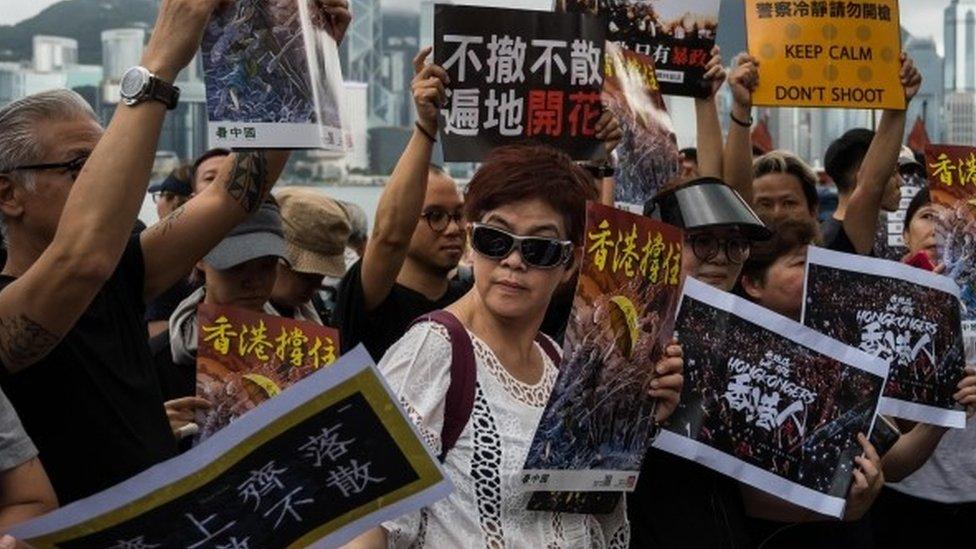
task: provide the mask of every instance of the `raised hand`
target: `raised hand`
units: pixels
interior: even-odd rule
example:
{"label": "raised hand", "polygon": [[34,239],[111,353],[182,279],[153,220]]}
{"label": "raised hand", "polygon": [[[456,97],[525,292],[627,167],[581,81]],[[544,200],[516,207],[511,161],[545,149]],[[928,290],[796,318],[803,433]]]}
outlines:
{"label": "raised hand", "polygon": [[179,72],[188,65],[199,49],[205,27],[215,10],[230,7],[235,0],[163,0],[151,38],[142,58],[142,65],[162,79],[170,82],[174,81]]}
{"label": "raised hand", "polygon": [[758,85],[759,79],[759,60],[743,52],[733,60],[733,68],[731,72],[728,76],[728,80],[735,105],[747,109],[752,109],[752,97]]}
{"label": "raised hand", "polygon": [[438,126],[438,117],[440,109],[447,101],[446,89],[450,82],[450,78],[445,70],[437,65],[424,63],[432,51],[432,47],[428,46],[422,49],[413,60],[415,75],[411,85],[412,93],[420,125],[432,135],[436,133]]}

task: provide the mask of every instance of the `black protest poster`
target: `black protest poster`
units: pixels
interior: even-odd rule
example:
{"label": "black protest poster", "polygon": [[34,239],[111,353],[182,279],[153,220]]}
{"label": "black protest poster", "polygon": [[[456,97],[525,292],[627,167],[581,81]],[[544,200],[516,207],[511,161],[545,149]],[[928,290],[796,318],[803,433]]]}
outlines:
{"label": "black protest poster", "polygon": [[684,352],[685,380],[678,408],[664,426],[654,445],[660,449],[693,460],[754,487],[811,510],[834,517],[842,517],[856,457],[863,452],[855,437],[860,433],[870,436],[888,368],[886,363],[749,302],[688,278],[675,330]]}
{"label": "black protest poster", "polygon": [[811,247],[808,253],[803,320],[805,325],[889,363],[890,371],[880,408],[882,413],[908,420],[956,428],[965,428],[965,414],[953,398],[965,369],[959,287],[947,277],[897,262],[842,253]]}
{"label": "black protest poster", "polygon": [[252,410],[186,453],[158,465],[114,487],[18,527],[10,533],[34,547],[197,548],[268,548],[312,545],[339,546],[364,530],[435,501],[450,492],[449,483],[383,384],[364,350],[359,348],[339,360],[332,368],[320,370]]}
{"label": "black protest poster", "polygon": [[600,14],[607,17],[608,25],[607,39],[643,55],[653,58],[662,93],[669,95],[687,96],[703,98],[708,97],[711,87],[702,79],[717,37],[720,0],[556,0],[557,11]]}
{"label": "black protest poster", "polygon": [[436,5],[434,21],[434,62],[446,70],[450,79],[447,104],[442,110],[440,124],[445,161],[454,162],[480,161],[494,147],[530,140],[554,146],[577,160],[598,160],[606,154],[603,143],[596,138],[595,126],[602,112],[603,58],[606,29],[605,20],[591,15],[463,6]]}

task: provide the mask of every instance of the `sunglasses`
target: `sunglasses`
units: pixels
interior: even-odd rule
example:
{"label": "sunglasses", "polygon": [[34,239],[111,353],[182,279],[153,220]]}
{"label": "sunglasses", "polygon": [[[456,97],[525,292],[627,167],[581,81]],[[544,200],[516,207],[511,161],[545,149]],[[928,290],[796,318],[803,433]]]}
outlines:
{"label": "sunglasses", "polygon": [[506,259],[517,247],[523,261],[528,265],[535,268],[548,269],[567,264],[572,259],[573,246],[571,242],[552,238],[519,236],[498,228],[478,223],[473,223],[471,233],[471,244],[473,249],[481,255],[490,259],[497,260]]}
{"label": "sunglasses", "polygon": [[722,239],[709,235],[686,236],[686,243],[690,244],[692,250],[695,256],[701,261],[706,262],[714,259],[723,248],[728,261],[734,264],[739,264],[744,261],[751,249],[751,244],[749,240],[738,238]]}

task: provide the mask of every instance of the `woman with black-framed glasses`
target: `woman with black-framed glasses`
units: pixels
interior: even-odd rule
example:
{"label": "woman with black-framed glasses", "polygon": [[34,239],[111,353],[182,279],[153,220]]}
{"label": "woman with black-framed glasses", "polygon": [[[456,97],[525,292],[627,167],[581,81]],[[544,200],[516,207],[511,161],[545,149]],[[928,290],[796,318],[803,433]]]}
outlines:
{"label": "woman with black-framed glasses", "polygon": [[[552,340],[538,332],[556,287],[570,280],[578,267],[584,230],[586,201],[598,198],[592,178],[560,151],[544,146],[528,145],[495,149],[470,182],[464,209],[472,255],[475,287],[438,316],[420,320],[387,352],[379,366],[433,452],[439,454],[456,489],[447,499],[386,524],[373,534],[397,547],[628,547],[629,532],[623,503],[607,515],[564,514],[526,510],[530,495],[521,490],[520,478],[526,455],[556,379],[559,355]],[[474,377],[473,402],[468,410],[460,409],[451,395],[461,371]],[[659,377],[660,389],[651,395],[676,400],[681,383],[680,373]],[[473,357],[467,363],[459,348],[469,348]]]}

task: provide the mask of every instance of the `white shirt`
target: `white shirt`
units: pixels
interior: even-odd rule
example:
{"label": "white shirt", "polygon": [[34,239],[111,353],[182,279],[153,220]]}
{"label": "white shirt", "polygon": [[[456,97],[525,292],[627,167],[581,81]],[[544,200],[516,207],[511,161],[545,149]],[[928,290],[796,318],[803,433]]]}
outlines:
{"label": "white shirt", "polygon": [[[623,497],[615,512],[607,515],[566,514],[526,510],[530,494],[520,490],[520,477],[530,445],[559,371],[542,349],[536,346],[544,361],[544,372],[538,384],[528,385],[512,377],[486,344],[469,332],[473,344],[477,373],[476,395],[471,418],[442,465],[457,489],[449,497],[419,511],[383,525],[388,533],[390,547],[515,548],[585,547],[590,548],[626,548],[630,542]],[[424,322],[413,327],[384,356],[379,367],[435,455],[440,453],[446,394],[450,381],[451,345],[447,330],[439,324]]]}

